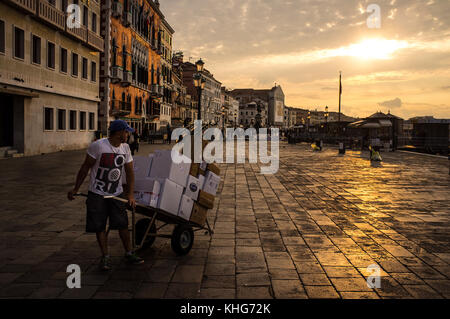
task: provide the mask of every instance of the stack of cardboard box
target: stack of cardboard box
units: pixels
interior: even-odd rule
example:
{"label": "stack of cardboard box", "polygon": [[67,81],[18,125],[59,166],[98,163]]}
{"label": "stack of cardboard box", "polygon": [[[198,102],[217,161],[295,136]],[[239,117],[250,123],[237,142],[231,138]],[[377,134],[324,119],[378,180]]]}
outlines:
{"label": "stack of cardboard box", "polygon": [[135,183],[135,198],[138,203],[147,206],[157,208],[202,226],[205,224],[208,210],[213,208],[214,204],[214,200],[220,181],[220,169],[215,165],[204,162],[200,163],[173,163],[171,150],[160,150],[149,156],[135,156],[134,161]]}

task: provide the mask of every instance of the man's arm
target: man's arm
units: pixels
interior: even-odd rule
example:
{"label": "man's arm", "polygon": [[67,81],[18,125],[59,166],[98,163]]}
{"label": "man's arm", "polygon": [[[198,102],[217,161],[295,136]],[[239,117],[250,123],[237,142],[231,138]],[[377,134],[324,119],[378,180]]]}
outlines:
{"label": "man's arm", "polygon": [[134,171],[133,162],[128,162],[130,163],[125,164],[125,169],[127,180],[128,192],[127,197],[128,195],[128,204],[133,207],[135,207],[134,190],[134,181],[135,183]]}
{"label": "man's arm", "polygon": [[94,165],[96,161],[94,158],[87,154],[85,160],[80,169],[77,175],[75,186],[72,190],[68,192],[68,199],[70,200],[74,200],[74,194],[76,194],[83,183],[89,171]]}

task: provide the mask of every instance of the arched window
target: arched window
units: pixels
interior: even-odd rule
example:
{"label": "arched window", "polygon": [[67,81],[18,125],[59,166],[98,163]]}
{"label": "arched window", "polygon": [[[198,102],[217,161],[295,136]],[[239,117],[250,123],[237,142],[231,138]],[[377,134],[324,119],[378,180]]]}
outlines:
{"label": "arched window", "polygon": [[112,41],[112,66],[117,66],[117,42],[115,38],[113,38]]}

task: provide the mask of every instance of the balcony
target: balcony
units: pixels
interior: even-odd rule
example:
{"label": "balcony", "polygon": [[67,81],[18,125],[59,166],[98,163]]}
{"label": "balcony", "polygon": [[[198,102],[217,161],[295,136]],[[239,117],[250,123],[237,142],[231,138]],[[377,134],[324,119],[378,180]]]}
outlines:
{"label": "balcony", "polygon": [[131,111],[131,103],[120,100],[111,100],[111,104],[110,113],[112,116],[122,116],[129,115]]}
{"label": "balcony", "polygon": [[123,25],[126,27],[130,26],[130,25],[132,21],[132,13],[130,12],[124,12],[123,15]]}
{"label": "balcony", "polygon": [[85,26],[81,25],[80,28],[69,28],[66,24],[66,32],[73,37],[84,42],[87,42],[87,30]]}
{"label": "balcony", "polygon": [[123,74],[123,76],[121,81],[121,85],[123,86],[127,86],[131,85],[132,79],[132,73],[129,71],[125,71],[124,69]]}
{"label": "balcony", "polygon": [[151,90],[151,95],[154,96],[158,96],[159,88],[158,84],[152,84],[150,88]]}
{"label": "balcony", "polygon": [[56,8],[45,0],[37,0],[38,6],[37,14],[41,19],[54,26],[61,30],[65,30],[65,16],[64,12]]}
{"label": "balcony", "polygon": [[28,13],[33,14],[37,13],[36,12],[36,0],[9,0],[5,1],[8,2],[22,9]]}
{"label": "balcony", "polygon": [[111,66],[111,82],[114,83],[119,83],[123,78],[123,70],[121,67],[117,66],[113,66],[112,68]]}
{"label": "balcony", "polygon": [[122,5],[123,4],[116,0],[112,2],[112,16],[116,18],[119,18],[122,14],[123,9]]}
{"label": "balcony", "polygon": [[87,44],[92,48],[101,52],[105,51],[104,50],[104,42],[103,38],[95,33],[95,32],[88,30]]}

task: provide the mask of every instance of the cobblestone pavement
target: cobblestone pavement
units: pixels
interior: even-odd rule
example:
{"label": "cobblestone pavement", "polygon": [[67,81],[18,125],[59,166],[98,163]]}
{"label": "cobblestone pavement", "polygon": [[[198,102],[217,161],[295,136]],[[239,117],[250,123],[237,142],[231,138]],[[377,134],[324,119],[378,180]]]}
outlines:
{"label": "cobblestone pavement", "polygon": [[[113,260],[113,271],[106,273],[98,271],[99,252],[94,235],[84,233],[85,213],[84,200],[66,201],[66,193],[73,185],[76,173],[84,157],[84,150],[0,161],[0,298],[310,298],[450,298],[450,182],[447,159],[399,152],[383,154],[384,159],[380,166],[371,166],[366,153],[348,151],[345,156],[338,156],[336,148],[314,153],[305,145],[289,145],[282,143],[280,147],[280,171],[275,175],[261,175],[257,164],[221,164],[222,181],[215,205],[209,216],[215,232],[212,238],[202,232],[196,233],[194,246],[189,255],[178,258],[171,249],[169,240],[158,238],[152,247],[139,253],[146,260],[144,265],[130,266],[123,261],[123,248],[116,232],[110,234],[110,250]],[[66,266],[77,263],[82,268],[82,289],[68,289],[66,285]],[[370,274],[366,267],[373,264],[381,266],[381,288],[369,289],[365,280]],[[156,145],[142,147],[140,154],[162,147]]]}

